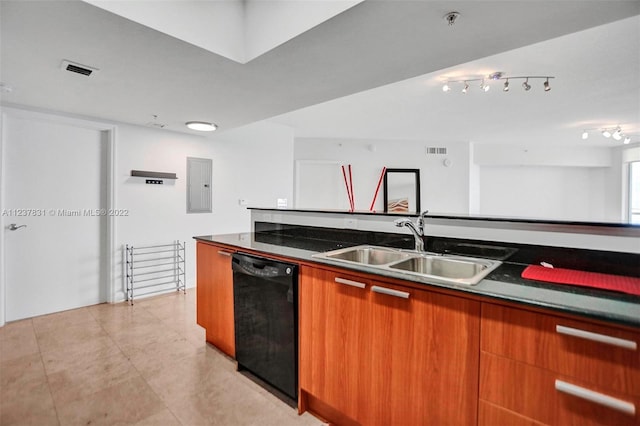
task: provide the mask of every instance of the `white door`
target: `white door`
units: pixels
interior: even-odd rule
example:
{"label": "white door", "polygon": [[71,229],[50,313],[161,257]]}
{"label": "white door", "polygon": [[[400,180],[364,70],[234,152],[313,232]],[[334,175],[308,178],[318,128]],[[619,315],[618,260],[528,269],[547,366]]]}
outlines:
{"label": "white door", "polygon": [[[6,115],[3,124],[5,198],[2,211],[5,227],[5,316],[10,321],[89,305],[106,301],[108,286],[106,282],[107,215],[105,210],[107,197],[107,133],[102,131],[36,119]],[[12,230],[11,223],[20,228]]]}

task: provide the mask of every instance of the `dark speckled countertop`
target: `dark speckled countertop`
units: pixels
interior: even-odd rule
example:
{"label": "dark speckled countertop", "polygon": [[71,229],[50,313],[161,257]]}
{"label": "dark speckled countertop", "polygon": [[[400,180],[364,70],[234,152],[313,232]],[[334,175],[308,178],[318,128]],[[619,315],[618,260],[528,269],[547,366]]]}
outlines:
{"label": "dark speckled countertop", "polygon": [[[366,244],[404,248],[412,248],[413,238],[407,235],[371,233],[363,239],[341,234],[340,238],[329,239],[297,230],[294,234],[264,232],[201,236],[193,237],[199,241],[229,245],[241,250],[250,250],[304,261],[330,265],[342,268],[420,283],[426,286],[438,287],[486,297],[529,305],[640,328],[640,296],[576,286],[554,284],[520,278],[522,272],[529,263],[539,263],[541,249],[535,250],[536,246],[520,246],[513,244],[510,257],[502,260],[503,264],[475,286],[435,283],[425,278],[406,274],[396,270],[372,268],[366,265],[355,264],[349,265],[335,260],[311,257],[316,253],[355,245]],[[597,267],[581,269],[601,272],[612,271],[611,256],[598,252],[580,251],[573,256],[575,250],[543,247],[544,259],[560,261],[563,256],[574,259],[572,264],[559,264],[555,266],[579,268],[584,259],[597,259],[596,264],[607,271],[599,271]],[[618,274],[636,276],[640,267],[637,262],[639,255],[620,253],[613,253]],[[444,239],[432,239],[427,251],[450,252],[449,247],[466,247],[468,242]]]}

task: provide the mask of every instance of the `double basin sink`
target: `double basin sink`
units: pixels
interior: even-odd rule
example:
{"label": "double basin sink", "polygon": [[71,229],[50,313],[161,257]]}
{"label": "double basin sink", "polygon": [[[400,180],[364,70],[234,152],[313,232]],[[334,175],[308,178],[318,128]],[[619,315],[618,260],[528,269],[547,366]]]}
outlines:
{"label": "double basin sink", "polygon": [[339,263],[354,265],[354,264],[367,266],[371,268],[372,272],[383,270],[392,271],[422,277],[434,282],[470,285],[475,285],[500,265],[501,261],[450,255],[444,255],[366,245],[361,245],[327,252],[314,254],[313,257],[335,261]]}

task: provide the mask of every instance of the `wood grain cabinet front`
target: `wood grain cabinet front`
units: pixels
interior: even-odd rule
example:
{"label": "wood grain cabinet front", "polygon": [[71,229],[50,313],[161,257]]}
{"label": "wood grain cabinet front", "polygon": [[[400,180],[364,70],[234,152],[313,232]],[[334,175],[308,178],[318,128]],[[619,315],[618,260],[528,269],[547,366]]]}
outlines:
{"label": "wood grain cabinet front", "polygon": [[197,323],[206,330],[206,340],[231,357],[235,357],[235,345],[233,299],[233,274],[231,264],[231,256],[233,251],[224,247],[198,242],[196,247],[197,265],[197,286],[196,290],[197,304]]}
{"label": "wood grain cabinet front", "polygon": [[[615,425],[640,424],[638,413],[640,398],[640,359],[638,350],[639,334],[629,330],[585,322],[513,308],[483,303],[481,325],[480,405],[487,412],[497,412],[490,405],[497,406],[545,424]],[[486,419],[481,410],[480,425]]]}
{"label": "wood grain cabinet front", "polygon": [[300,372],[301,406],[338,425],[401,425],[405,426],[431,424],[446,425],[467,425],[476,423],[479,351],[479,302],[393,284],[367,277],[348,275],[339,270],[302,267],[300,277]]}

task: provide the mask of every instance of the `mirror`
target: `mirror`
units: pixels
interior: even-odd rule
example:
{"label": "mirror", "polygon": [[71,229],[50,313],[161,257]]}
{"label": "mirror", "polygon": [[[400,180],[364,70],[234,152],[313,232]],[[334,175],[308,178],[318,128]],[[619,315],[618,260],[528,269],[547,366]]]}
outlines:
{"label": "mirror", "polygon": [[384,176],[383,188],[384,194],[384,213],[396,213],[400,214],[413,213],[420,213],[420,169],[386,169]]}

